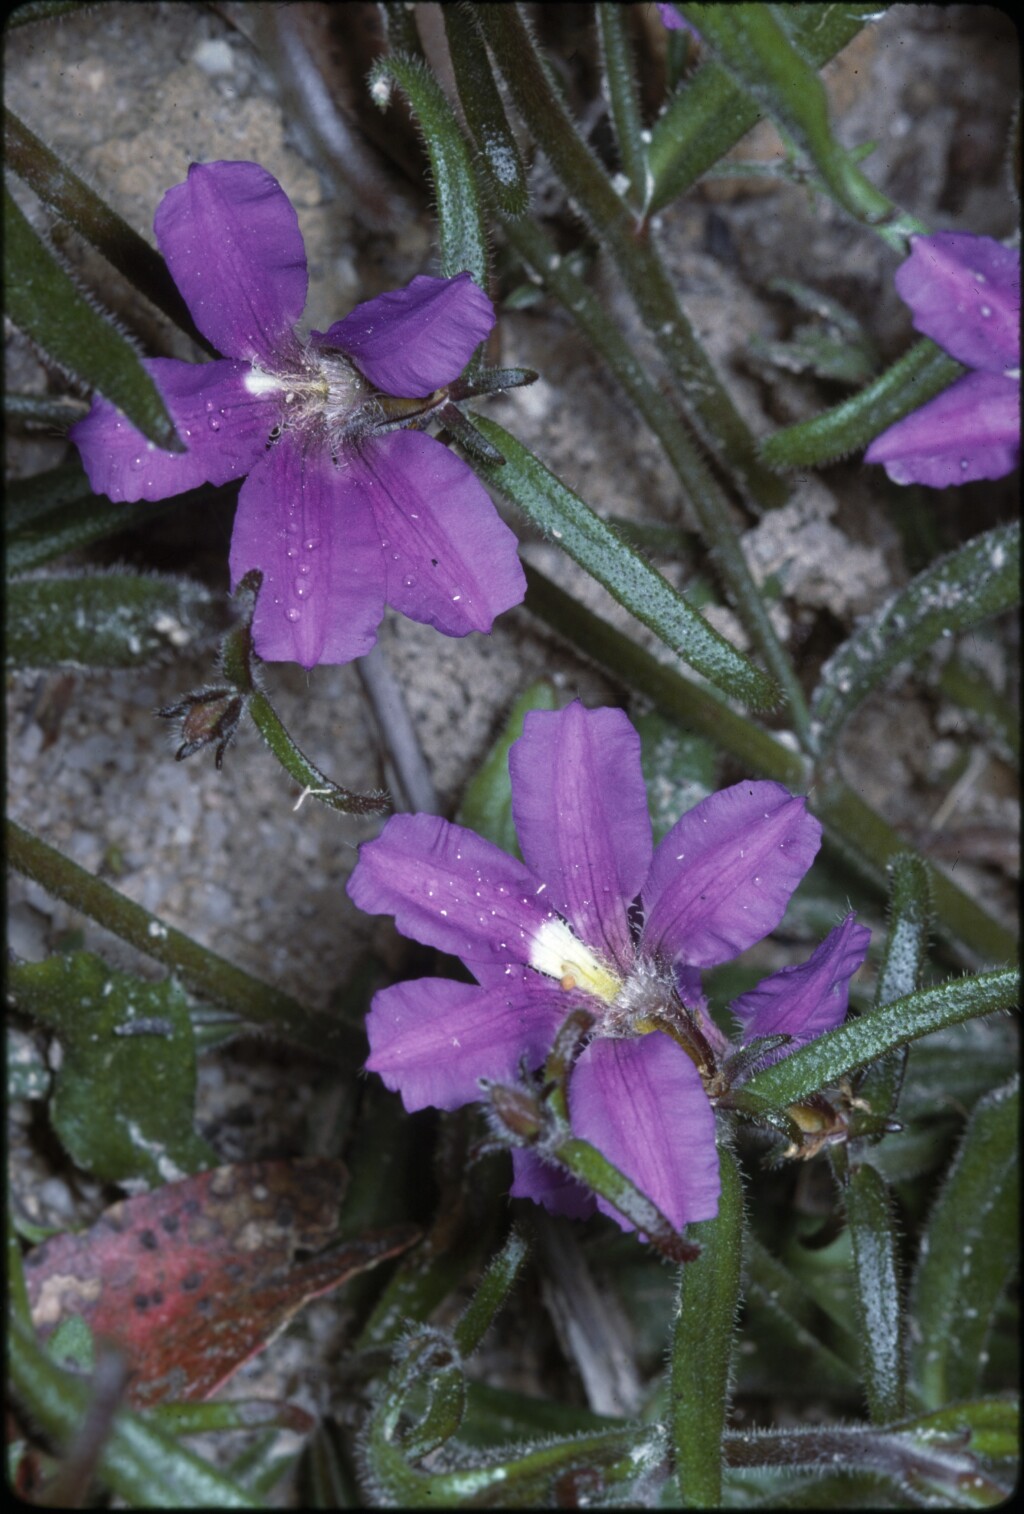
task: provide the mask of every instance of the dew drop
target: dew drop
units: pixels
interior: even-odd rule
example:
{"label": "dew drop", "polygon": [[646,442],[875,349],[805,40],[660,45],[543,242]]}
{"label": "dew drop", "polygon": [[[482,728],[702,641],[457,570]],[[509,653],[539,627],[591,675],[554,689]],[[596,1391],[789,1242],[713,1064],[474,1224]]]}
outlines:
{"label": "dew drop", "polygon": [[452,602],[457,602],[461,600],[461,593],[456,592],[451,595]]}
{"label": "dew drop", "polygon": [[987,318],[991,317],[992,311],[991,307],[987,305],[982,305],[980,308],[980,313],[983,318]]}
{"label": "dew drop", "polygon": [[289,622],[294,623],[298,621],[301,617],[301,612],[299,608],[295,607],[290,607],[286,612],[286,618]]}
{"label": "dew drop", "polygon": [[306,551],[311,552],[315,551],[319,544],[318,539],[311,538],[307,538],[303,544]]}
{"label": "dew drop", "polygon": [[966,471],[968,467],[968,460],[965,458],[961,458],[959,465],[962,471]]}
{"label": "dew drop", "polygon": [[311,586],[309,582],[300,578],[296,578],[293,583],[293,591],[298,599],[303,599],[308,598],[311,592]]}
{"label": "dew drop", "polygon": [[411,574],[406,574],[403,579],[403,584],[407,589],[415,586],[416,582],[415,576]]}
{"label": "dew drop", "polygon": [[218,432],[221,427],[221,423],[218,417],[210,415],[208,419],[209,428],[214,432]]}
{"label": "dew drop", "polygon": [[143,465],[143,460],[141,456],[136,456],[131,463],[131,467],[134,471],[140,469]]}
{"label": "dew drop", "polygon": [[286,555],[288,559],[293,560],[299,555],[297,549],[293,547],[289,547],[287,550]]}
{"label": "dew drop", "polygon": [[205,408],[208,413],[213,411],[214,405],[212,401],[206,400]]}

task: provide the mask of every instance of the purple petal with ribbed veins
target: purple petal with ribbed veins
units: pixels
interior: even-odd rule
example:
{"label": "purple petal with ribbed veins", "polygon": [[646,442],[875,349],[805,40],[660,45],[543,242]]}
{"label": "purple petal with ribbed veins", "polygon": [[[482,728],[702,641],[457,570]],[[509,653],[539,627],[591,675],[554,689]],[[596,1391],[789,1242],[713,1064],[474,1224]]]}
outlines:
{"label": "purple petal with ribbed veins", "polygon": [[364,439],[349,462],[353,480],[358,479],[376,518],[387,577],[387,602],[411,619],[433,625],[445,634],[455,636],[491,631],[495,616],[521,602],[527,585],[517,552],[517,539],[500,518],[488,494],[467,465],[439,442],[421,433],[403,430]]}
{"label": "purple petal with ribbed veins", "polygon": [[546,1163],[530,1149],[512,1148],[514,1179],[509,1192],[512,1197],[530,1199],[544,1206],[549,1212],[577,1220],[585,1220],[595,1212],[596,1207],[593,1195],[564,1170],[551,1163]]}
{"label": "purple petal with ribbed veins", "polygon": [[496,323],[492,302],[467,271],[450,280],[418,275],[402,290],[390,291],[358,305],[342,320],[334,324],[319,340],[345,352],[374,386],[392,396],[423,397],[460,376],[477,346],[484,340]]}
{"label": "purple petal with ribbed veins", "polygon": [[566,1012],[559,989],[531,973],[529,982],[520,974],[508,979],[508,988],[487,989],[438,978],[402,982],[376,993],[366,1025],[371,1051],[366,1068],[380,1075],[389,1089],[399,1092],[409,1112],[429,1106],[450,1110],[480,1099],[479,1077],[506,1082],[518,1078],[524,1057],[531,1070],[541,1065],[549,1051]]}
{"label": "purple petal with ribbed veins", "polygon": [[278,413],[275,396],[254,397],[245,386],[249,365],[226,360],[194,365],[174,359],[147,359],[142,363],[156,383],[187,451],[178,453],[162,451],[138,432],[118,409],[97,395],[88,415],[71,427],[69,437],[78,449],[93,490],[118,502],[164,499],[206,483],[220,485],[245,475],[261,455]]}
{"label": "purple petal with ribbed veins", "polygon": [[871,932],[850,915],[826,937],[806,962],[789,966],[763,980],[756,987],[733,1002],[731,1012],[742,1029],[743,1044],[764,1036],[785,1033],[794,1038],[789,1044],[764,1058],[766,1066],[842,1023],[847,1013],[850,980],[865,960]]}
{"label": "purple petal with ribbed veins", "polygon": [[[346,887],[351,900],[368,914],[391,913],[401,934],[461,957],[472,970],[477,961],[489,967],[504,964],[528,965],[531,946],[541,926],[554,917],[534,875],[523,865],[471,831],[432,815],[392,815],[378,839],[361,844],[359,860]],[[574,1002],[563,995],[563,1016]]]}
{"label": "purple petal with ribbed veins", "polygon": [[918,235],[911,238],[912,253],[894,275],[897,291],[913,312],[913,325],[965,365],[995,373],[1020,367],[1020,251],[1003,246],[994,239],[965,233],[940,233],[929,236]]}
{"label": "purple petal with ribbed veins", "polygon": [[805,801],[774,782],[747,781],[710,795],[687,812],[657,847],[643,892],[645,915],[642,947],[691,966],[708,967],[728,961],[770,932],[780,922],[792,893],[809,868],[820,845],[821,825],[805,810]]}
{"label": "purple petal with ribbed veins", "polygon": [[[633,1039],[607,1039],[592,1041],[575,1064],[569,1087],[570,1120],[574,1134],[590,1142],[662,1211],[678,1230],[688,1222],[712,1218],[716,1214],[720,1189],[714,1114],[695,1066],[683,1050],[666,1034],[655,1032]],[[635,1228],[599,1195],[596,1204],[626,1231]]]}
{"label": "purple petal with ribbed veins", "polygon": [[865,454],[865,462],[882,464],[891,480],[899,484],[920,484],[939,489],[980,479],[997,479],[1012,471],[1020,461],[1020,382],[994,373],[976,372],[966,375],[922,407],[885,431],[871,443]]}
{"label": "purple petal with ribbed veins", "polygon": [[187,181],[169,189],[157,210],[153,225],[160,249],[200,331],[221,352],[232,358],[258,359],[276,371],[299,350],[291,329],[304,311],[308,282],[304,245],[294,208],[276,179],[255,162],[220,162],[190,165]]}
{"label": "purple petal with ribbed veins", "polygon": [[371,649],[384,611],[384,575],[376,525],[362,494],[343,465],[338,467],[323,448],[305,448],[298,433],[286,431],[280,441],[264,454],[240,491],[229,556],[232,587],[252,568],[264,573],[252,628],[256,652],[266,661],[293,661],[304,667],[347,662]]}
{"label": "purple petal with ribbed veins", "polygon": [[652,845],[646,791],[641,770],[639,737],[624,712],[610,707],[587,711],[578,700],[559,712],[530,712],[526,717],[522,734],[509,753],[513,815],[524,861],[550,887],[552,905],[566,916],[584,942],[625,969],[633,958],[626,910],[640,890],[650,864]]}

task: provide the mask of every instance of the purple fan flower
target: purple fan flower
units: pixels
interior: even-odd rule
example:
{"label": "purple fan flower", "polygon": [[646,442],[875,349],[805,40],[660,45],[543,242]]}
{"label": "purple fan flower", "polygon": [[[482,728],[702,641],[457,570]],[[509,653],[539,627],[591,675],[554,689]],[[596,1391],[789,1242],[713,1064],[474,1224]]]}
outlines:
{"label": "purple fan flower", "polygon": [[[367,1022],[371,1051],[367,1066],[402,1095],[406,1108],[455,1108],[480,1098],[479,1078],[506,1082],[542,1064],[567,1013],[582,1006],[595,1017],[588,1043],[572,1069],[568,1093],[571,1127],[632,1180],[677,1227],[716,1214],[719,1189],[713,1106],[691,1051],[698,1038],[714,1064],[731,1048],[705,1012],[699,971],[732,959],[775,928],[820,845],[820,826],[798,798],[775,782],[749,781],[711,795],[686,813],[654,849],[636,733],[623,711],[587,710],[577,701],[558,713],[532,712],[510,754],[513,812],[524,863],[468,830],[427,814],[393,816],[378,839],[363,845],[347,891],[369,913],[391,913],[401,933],[462,958],[477,984],[433,978],[396,984],[377,993]],[[868,932],[850,917],[832,931],[807,962],[770,976],[733,1006],[745,1044],[765,1035],[790,1034],[785,1052],[840,1023],[846,1014],[849,980],[865,956]],[[515,1193],[577,1217],[594,1208],[592,1196],[530,1150],[515,1150]],[[626,1229],[628,1224],[599,1197],[596,1204]]]}
{"label": "purple fan flower", "polygon": [[667,30],[686,30],[695,40],[700,41],[699,31],[682,14],[673,3],[658,3],[657,7],[662,23]]}
{"label": "purple fan flower", "polygon": [[[490,630],[495,616],[521,601],[526,587],[513,536],[467,464],[423,432],[396,428],[396,423],[437,403],[495,324],[492,303],[466,272],[452,279],[416,277],[404,288],[364,302],[325,333],[313,330],[305,341],[293,330],[307,301],[307,261],[295,211],[277,181],[255,162],[192,164],[186,181],[168,190],[155,215],[156,238],[200,332],[226,357],[199,366],[165,358],[146,361],[187,450],[179,454],[158,450],[102,397],[70,432],[94,489],[118,501],[159,500],[206,483],[221,484],[248,475],[239,495],[230,554],[232,588],[253,568],[264,574],[253,626],[255,648],[262,659],[313,665],[347,662],[371,649],[386,604],[451,636]],[[401,407],[386,397],[427,402]]]}
{"label": "purple fan flower", "polygon": [[895,273],[896,290],[912,310],[914,327],[944,348],[952,357],[974,370],[876,438],[865,452],[865,461],[882,464],[892,481],[941,488],[973,480],[1001,478],[1018,465],[1020,450],[1020,253],[988,238],[962,232],[911,237],[912,253]]}

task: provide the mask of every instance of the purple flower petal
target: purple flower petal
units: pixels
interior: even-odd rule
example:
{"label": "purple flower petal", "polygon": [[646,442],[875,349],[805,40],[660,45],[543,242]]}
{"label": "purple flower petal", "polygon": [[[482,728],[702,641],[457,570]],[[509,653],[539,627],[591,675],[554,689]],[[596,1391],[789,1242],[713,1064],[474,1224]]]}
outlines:
{"label": "purple flower petal", "polygon": [[231,542],[230,563],[232,588],[252,568],[264,574],[253,623],[254,644],[260,657],[267,661],[295,661],[307,669],[321,663],[344,663],[366,652],[373,645],[384,610],[384,575],[377,529],[362,492],[343,465],[337,466],[324,448],[305,448],[298,434],[287,430],[279,443],[264,454],[241,489]]}
{"label": "purple flower petal", "polygon": [[169,189],[157,210],[153,226],[162,253],[200,331],[221,352],[233,358],[259,359],[279,371],[282,355],[299,350],[290,330],[303,312],[307,289],[307,271],[304,247],[296,213],[278,182],[259,164],[248,162],[218,162],[190,165],[187,181]]}
{"label": "purple flower petal", "polygon": [[492,302],[467,271],[450,280],[417,275],[404,289],[388,292],[356,306],[344,319],[334,324],[326,334],[314,334],[322,344],[337,347],[353,360],[364,375],[377,388],[392,396],[423,397],[459,376],[476,348],[492,329],[496,320]]}
{"label": "purple flower petal", "polygon": [[513,814],[523,856],[531,870],[550,885],[552,905],[567,917],[583,941],[625,969],[633,956],[626,910],[640,890],[650,863],[652,844],[646,792],[640,764],[640,740],[625,713],[612,707],[588,711],[576,700],[560,712],[531,712],[526,718],[522,737],[513,744],[509,757]]}
{"label": "purple flower petal", "polygon": [[163,451],[150,442],[110,403],[97,395],[89,413],[72,427],[68,436],[78,449],[93,490],[119,502],[164,499],[206,483],[222,484],[246,474],[260,456],[278,412],[273,397],[253,395],[244,385],[250,367],[227,359],[198,365],[171,359],[147,359],[143,364],[156,382],[187,451],[179,453]]}
{"label": "purple flower petal", "polygon": [[710,795],[687,812],[657,847],[643,893],[646,919],[641,946],[692,966],[709,967],[728,961],[773,930],[781,920],[791,895],[807,871],[820,845],[821,826],[805,809],[805,801],[774,782],[750,780]]}
{"label": "purple flower petal", "polygon": [[[531,947],[544,923],[554,918],[533,874],[523,865],[471,831],[427,814],[391,816],[378,839],[361,844],[359,860],[346,889],[353,902],[367,913],[391,913],[401,934],[461,957],[474,970],[477,962],[489,967],[529,963]],[[563,1018],[575,1001],[565,993],[561,997]]]}
{"label": "purple flower petal", "polygon": [[995,373],[1020,367],[1020,252],[987,237],[947,232],[911,238],[912,253],[895,274],[896,289],[913,313],[913,325],[965,365]]}
{"label": "purple flower petal", "polygon": [[[669,1036],[657,1031],[634,1040],[612,1039],[592,1041],[575,1065],[569,1088],[570,1121],[575,1134],[591,1143],[657,1205],[677,1229],[691,1221],[712,1218],[717,1212],[720,1182],[716,1149],[714,1113],[694,1063]],[[625,1230],[634,1228],[600,1196],[597,1205]]]}
{"label": "purple flower petal", "polygon": [[686,30],[695,40],[700,41],[700,34],[696,27],[682,15],[675,5],[668,3],[658,3],[657,8],[662,22],[667,30]]}
{"label": "purple flower petal", "polygon": [[364,439],[349,462],[352,479],[360,484],[377,521],[387,577],[386,596],[390,605],[412,619],[430,624],[447,635],[461,636],[474,631],[490,632],[495,616],[523,600],[526,580],[518,558],[516,537],[500,518],[486,491],[463,461],[436,440],[418,432],[402,430]]}
{"label": "purple flower petal", "polygon": [[559,988],[534,974],[510,977],[507,988],[488,989],[437,978],[400,983],[376,993],[366,1024],[371,1050],[366,1068],[380,1074],[389,1089],[400,1092],[405,1106],[410,1112],[429,1106],[450,1110],[480,1099],[479,1077],[506,1082],[518,1077],[523,1057],[532,1071],[545,1060],[566,1012]]}
{"label": "purple flower petal", "polygon": [[511,1197],[526,1198],[543,1205],[549,1212],[577,1220],[585,1220],[595,1212],[596,1206],[593,1195],[582,1185],[555,1164],[544,1162],[533,1150],[513,1148],[512,1155],[514,1178],[510,1191]]}
{"label": "purple flower petal", "polygon": [[979,479],[997,479],[1012,471],[1020,461],[1020,382],[987,371],[967,374],[921,408],[886,430],[872,442],[865,454],[865,462],[882,464],[891,480],[900,484],[916,483],[939,489]]}
{"label": "purple flower petal", "polygon": [[825,938],[806,962],[785,967],[733,1002],[731,1012],[742,1027],[743,1044],[762,1036],[784,1033],[795,1038],[792,1043],[765,1057],[765,1066],[842,1023],[847,1013],[850,980],[865,960],[871,933],[851,914]]}

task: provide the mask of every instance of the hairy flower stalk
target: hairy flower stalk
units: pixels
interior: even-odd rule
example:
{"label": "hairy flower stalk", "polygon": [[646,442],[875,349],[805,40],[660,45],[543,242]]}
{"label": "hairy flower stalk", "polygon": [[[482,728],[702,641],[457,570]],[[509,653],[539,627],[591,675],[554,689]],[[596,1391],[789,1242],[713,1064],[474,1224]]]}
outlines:
{"label": "hairy flower stalk", "polygon": [[[480,1079],[505,1083],[543,1064],[563,1023],[573,1010],[585,1011],[590,1027],[569,1075],[570,1126],[647,1195],[676,1227],[716,1214],[719,1188],[713,1100],[722,1089],[721,1071],[734,1049],[707,1012],[700,971],[729,961],[775,928],[820,845],[820,827],[800,799],[776,783],[752,781],[713,794],[686,813],[657,847],[653,848],[637,734],[618,709],[585,710],[577,701],[560,712],[532,712],[509,755],[514,817],[524,862],[518,862],[472,832],[427,815],[393,816],[378,839],[363,846],[348,888],[353,902],[371,913],[392,913],[402,934],[461,957],[476,984],[432,978],[394,985],[376,994],[368,1023],[371,1052],[367,1065],[414,1110],[430,1105],[450,1110],[480,1098]],[[746,1075],[843,1021],[850,979],[865,957],[869,933],[849,915],[806,961],[772,975],[733,1003]],[[592,1211],[595,1199],[533,1149],[516,1149],[514,1193],[576,1217]],[[599,1196],[596,1204],[627,1229],[629,1223]]]}
{"label": "hairy flower stalk", "polygon": [[294,329],[307,300],[307,261],[295,211],[277,181],[255,162],[192,164],[187,180],[165,194],[154,221],[157,240],[200,331],[227,357],[199,366],[165,358],[146,361],[187,450],[176,454],[158,450],[103,398],[70,432],[94,489],[116,500],[162,499],[206,483],[221,484],[243,476],[229,557],[233,589],[254,568],[263,574],[252,634],[260,658],[302,664],[343,663],[370,650],[387,604],[454,637],[490,629],[497,614],[520,602],[526,589],[515,541],[479,481],[458,456],[414,427],[452,404],[450,390],[496,320],[491,302],[466,272],[448,280],[425,277],[359,305],[344,319],[303,339]]}

